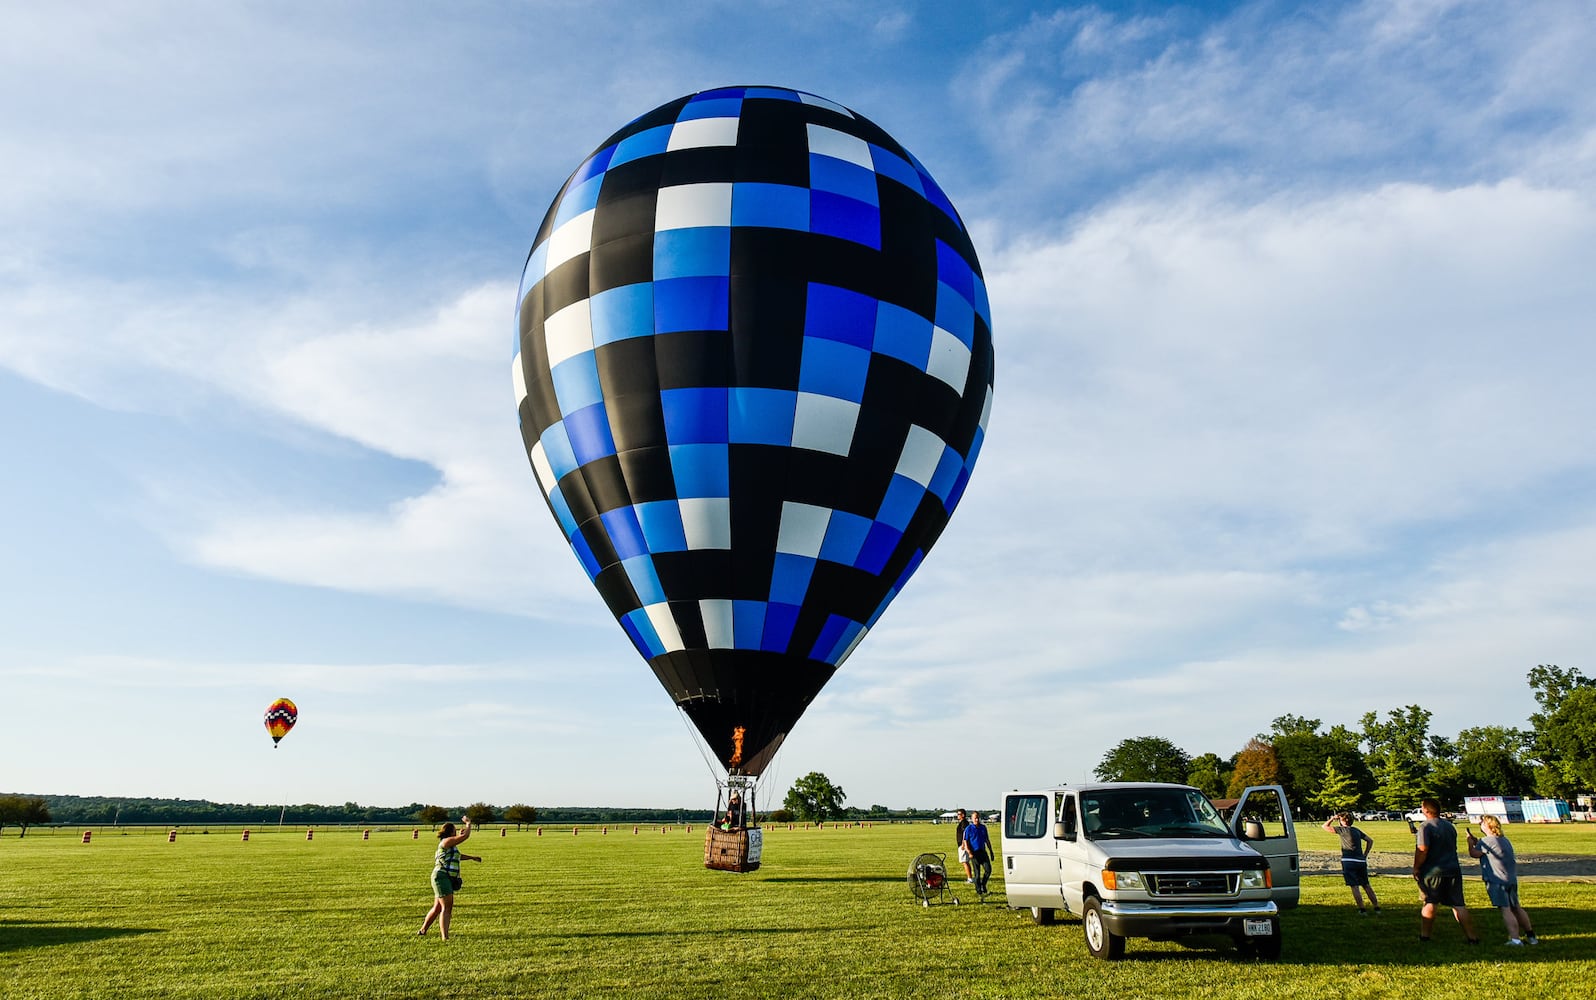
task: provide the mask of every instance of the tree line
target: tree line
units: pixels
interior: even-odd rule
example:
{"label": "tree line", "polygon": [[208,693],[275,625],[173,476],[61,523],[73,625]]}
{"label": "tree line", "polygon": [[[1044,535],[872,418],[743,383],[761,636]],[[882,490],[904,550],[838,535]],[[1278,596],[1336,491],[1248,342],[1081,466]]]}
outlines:
{"label": "tree line", "polygon": [[1274,719],[1268,732],[1260,733],[1229,757],[1210,752],[1193,757],[1167,739],[1151,736],[1126,739],[1107,752],[1094,772],[1100,780],[1169,781],[1194,785],[1213,798],[1235,797],[1248,785],[1281,784],[1292,801],[1329,812],[1375,805],[1391,810],[1412,809],[1424,796],[1455,804],[1470,795],[1536,796],[1567,799],[1596,787],[1596,681],[1573,669],[1538,664],[1526,677],[1540,710],[1530,715],[1528,728],[1494,725],[1465,728],[1453,738],[1430,732],[1432,713],[1419,705],[1363,714],[1356,729],[1340,724],[1325,729],[1320,719],[1288,714]]}

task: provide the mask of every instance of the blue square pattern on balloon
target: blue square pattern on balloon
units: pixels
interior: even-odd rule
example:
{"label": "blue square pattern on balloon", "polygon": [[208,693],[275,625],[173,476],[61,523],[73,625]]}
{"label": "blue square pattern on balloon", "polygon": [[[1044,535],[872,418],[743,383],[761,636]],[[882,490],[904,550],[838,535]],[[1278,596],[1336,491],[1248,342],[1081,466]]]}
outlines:
{"label": "blue square pattern on balloon", "polygon": [[817,337],[837,341],[866,349],[872,348],[877,320],[878,299],[859,292],[825,284],[810,282],[807,289],[804,332],[805,337]]}
{"label": "blue square pattern on balloon", "polygon": [[787,447],[792,444],[795,415],[798,395],[796,391],[750,387],[731,388],[729,399],[729,441],[739,444],[762,444]]}
{"label": "blue square pattern on balloon", "polygon": [[776,228],[808,232],[810,221],[810,189],[796,186],[756,182],[738,182],[733,184],[731,218],[732,226]]}
{"label": "blue square pattern on balloon", "polygon": [[603,176],[591,178],[567,188],[560,201],[553,224],[556,227],[585,212],[596,208],[603,181]]}
{"label": "blue square pattern on balloon", "polygon": [[677,493],[680,498],[724,498],[729,496],[729,446],[724,444],[685,444],[668,447]]}
{"label": "blue square pattern on balloon", "polygon": [[654,335],[654,312],[653,283],[640,282],[607,289],[589,298],[590,323],[594,347],[625,339]]}
{"label": "blue square pattern on balloon", "polygon": [[876,518],[877,523],[887,524],[901,532],[906,530],[926,491],[925,487],[900,474],[894,474],[880,505]]}
{"label": "blue square pattern on balloon", "polygon": [[855,199],[825,191],[811,191],[810,232],[817,234],[841,238],[879,250],[881,246],[881,221],[879,208]]}
{"label": "blue square pattern on balloon", "polygon": [[579,466],[616,454],[616,450],[605,407],[601,402],[565,415],[564,421],[572,448],[572,452]]}
{"label": "blue square pattern on balloon", "polygon": [[803,603],[813,573],[816,560],[805,556],[783,553],[775,554],[770,590],[770,601],[778,604],[799,605]]}
{"label": "blue square pattern on balloon", "polygon": [[585,161],[576,171],[568,183],[568,189],[588,180],[603,175],[609,168],[617,145],[610,145],[596,152]]}
{"label": "blue square pattern on balloon", "polygon": [[919,172],[910,163],[888,150],[872,144],[869,148],[872,161],[875,172],[899,183],[915,192],[924,195]]}
{"label": "blue square pattern on balloon", "polygon": [[602,569],[590,545],[581,532],[577,531],[568,540],[583,569],[591,580],[595,580]]}
{"label": "blue square pattern on balloon", "polygon": [[539,439],[544,453],[556,482],[579,466],[563,421],[559,421],[547,427]]}
{"label": "blue square pattern on balloon", "polygon": [[618,142],[608,169],[645,157],[665,153],[674,124],[667,124],[644,130]]}
{"label": "blue square pattern on balloon", "polygon": [[973,305],[974,301],[974,271],[966,261],[950,246],[941,240],[936,240],[937,280],[946,284],[958,292]]}
{"label": "blue square pattern on balloon", "polygon": [[839,510],[834,510],[828,522],[825,536],[819,554],[820,559],[850,567],[855,566],[863,545],[874,522],[870,519]]}
{"label": "blue square pattern on balloon", "polygon": [[696,227],[656,232],[653,242],[653,276],[656,280],[673,278],[728,275],[730,268],[731,230],[727,227]]}
{"label": "blue square pattern on balloon", "polygon": [[620,620],[623,629],[644,658],[650,660],[666,651],[651,620],[643,609],[639,608],[628,613]]}
{"label": "blue square pattern on balloon", "polygon": [[761,648],[767,604],[761,601],[737,600],[733,602],[733,628],[735,649],[756,650]]}
{"label": "blue square pattern on balloon", "polygon": [[640,525],[631,506],[617,508],[600,514],[600,521],[619,559],[624,560],[647,554],[649,550]]}
{"label": "blue square pattern on balloon", "polygon": [[922,166],[920,173],[922,180],[923,192],[927,200],[943,211],[962,230],[963,226],[954,207],[946,195]]}
{"label": "blue square pattern on balloon", "polygon": [[945,447],[944,451],[930,482],[929,491],[947,506],[949,496],[960,473],[965,467],[964,458],[951,447]]}
{"label": "blue square pattern on balloon", "polygon": [[672,500],[646,502],[635,505],[636,514],[649,551],[656,553],[683,551],[687,549],[685,533],[678,503]]}
{"label": "blue square pattern on balloon", "polygon": [[568,542],[577,534],[578,524],[562,491],[557,487],[548,492],[547,497],[556,518]]}
{"label": "blue square pattern on balloon", "polygon": [[877,522],[872,527],[861,549],[856,568],[872,574],[880,574],[902,537],[902,533],[889,525]]}
{"label": "blue square pattern on balloon", "polygon": [[810,186],[814,190],[831,192],[875,206],[880,205],[876,173],[856,164],[828,156],[811,153],[809,158]]}
{"label": "blue square pattern on balloon", "polygon": [[654,282],[655,332],[662,333],[697,331],[723,331],[728,329],[729,305],[729,277],[707,277],[673,278]]}
{"label": "blue square pattern on balloon", "polygon": [[662,603],[667,600],[651,555],[644,554],[622,560],[622,566],[641,604],[646,605]]}
{"label": "blue square pattern on balloon", "polygon": [[939,281],[937,285],[936,314],[936,325],[952,334],[968,348],[973,348],[975,315],[973,307],[967,298],[944,283]]}
{"label": "blue square pattern on balloon", "polygon": [[791,641],[791,636],[800,611],[799,605],[771,602],[766,608],[763,633],[759,647],[762,651],[777,652],[786,652]]}
{"label": "blue square pattern on balloon", "polygon": [[983,321],[987,328],[991,329],[991,323],[990,306],[985,282],[979,274],[974,276],[974,304],[977,314]]}
{"label": "blue square pattern on balloon", "polygon": [[873,346],[875,352],[897,358],[922,371],[928,368],[933,324],[922,316],[889,302],[881,301],[878,307]]}
{"label": "blue square pattern on balloon", "polygon": [[724,444],[730,441],[728,422],[728,389],[724,387],[693,387],[662,390],[660,396],[667,439],[670,444]]}
{"label": "blue square pattern on balloon", "polygon": [[561,414],[569,414],[600,402],[603,398],[595,355],[592,351],[585,351],[557,364],[551,371],[551,377]]}
{"label": "blue square pattern on balloon", "polygon": [[803,340],[799,380],[800,391],[830,396],[855,402],[862,402],[871,358],[871,351],[833,340],[806,336]]}
{"label": "blue square pattern on balloon", "polygon": [[[517,302],[524,303],[528,291],[537,285],[546,275],[549,240],[545,239],[534,247],[530,253],[522,275]],[[517,331],[517,342],[519,342],[519,331]]]}
{"label": "blue square pattern on balloon", "polygon": [[842,652],[863,629],[863,624],[833,613],[828,618],[809,654],[810,658],[835,665]]}
{"label": "blue square pattern on balloon", "polygon": [[683,106],[677,117],[677,121],[683,121],[710,118],[736,118],[741,114],[742,96],[741,91],[731,91],[723,90],[696,95]]}

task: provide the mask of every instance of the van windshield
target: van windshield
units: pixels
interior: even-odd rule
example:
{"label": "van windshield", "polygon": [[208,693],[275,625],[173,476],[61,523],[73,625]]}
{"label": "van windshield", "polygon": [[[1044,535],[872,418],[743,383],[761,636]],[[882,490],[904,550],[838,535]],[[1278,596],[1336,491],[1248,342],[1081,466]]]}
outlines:
{"label": "van windshield", "polygon": [[1083,827],[1089,840],[1119,838],[1186,838],[1231,837],[1231,832],[1207,798],[1195,789],[1165,788],[1100,789],[1084,793],[1081,800]]}

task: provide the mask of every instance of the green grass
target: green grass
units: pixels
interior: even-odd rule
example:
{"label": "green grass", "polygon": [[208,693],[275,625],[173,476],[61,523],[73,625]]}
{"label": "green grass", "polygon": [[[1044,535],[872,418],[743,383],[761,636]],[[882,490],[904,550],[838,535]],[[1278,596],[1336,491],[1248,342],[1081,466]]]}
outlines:
{"label": "green grass", "polygon": [[[1281,963],[1244,962],[1221,940],[1194,946],[1131,941],[1123,963],[1090,959],[1075,920],[1044,928],[998,903],[979,905],[960,883],[964,905],[923,908],[913,902],[903,874],[916,852],[947,849],[948,829],[919,825],[767,832],[766,867],[745,876],[702,869],[702,832],[611,831],[478,833],[464,849],[487,860],[466,865],[451,942],[413,936],[430,900],[431,841],[400,832],[319,831],[313,843],[297,833],[256,833],[248,844],[230,835],[121,836],[99,831],[89,846],[63,835],[0,838],[8,885],[0,899],[0,997],[495,997],[736,996],[1095,997],[1379,997],[1430,992],[1439,981],[1488,983],[1499,996],[1562,994],[1567,983],[1596,982],[1596,885],[1536,883],[1525,887],[1524,900],[1547,942],[1535,949],[1509,950],[1477,879],[1467,888],[1486,946],[1466,949],[1457,927],[1439,926],[1435,942],[1419,947],[1412,883],[1377,879],[1387,914],[1359,919],[1339,878],[1309,878],[1302,906],[1286,915]],[[1571,848],[1536,844],[1535,851],[1591,854],[1585,830],[1560,829]]]}

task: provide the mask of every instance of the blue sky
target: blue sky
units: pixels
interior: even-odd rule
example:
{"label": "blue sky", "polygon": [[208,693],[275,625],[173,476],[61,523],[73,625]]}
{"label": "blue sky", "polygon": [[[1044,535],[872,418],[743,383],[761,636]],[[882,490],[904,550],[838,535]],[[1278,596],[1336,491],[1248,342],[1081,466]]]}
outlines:
{"label": "blue sky", "polygon": [[[568,172],[619,124],[675,96],[723,84],[764,83],[824,94],[883,125],[932,171],[970,224],[991,292],[998,374],[990,435],[964,502],[925,566],[804,717],[767,776],[774,797],[810,769],[829,774],[857,805],[971,805],[1017,785],[1082,778],[1123,737],[1162,734],[1192,753],[1230,753],[1287,711],[1354,726],[1362,712],[1421,703],[1439,731],[1522,722],[1534,707],[1523,676],[1537,662],[1584,668],[1596,634],[1596,396],[1588,388],[1596,363],[1596,24],[1586,3],[886,4],[769,1],[672,5],[615,2],[79,5],[10,11],[0,49],[0,524],[0,692],[8,717],[0,790],[229,800],[684,805],[714,795],[694,739],[564,547],[521,451],[509,374],[516,280],[539,221]],[[273,753],[259,718],[283,694],[300,703],[302,725]]]}

